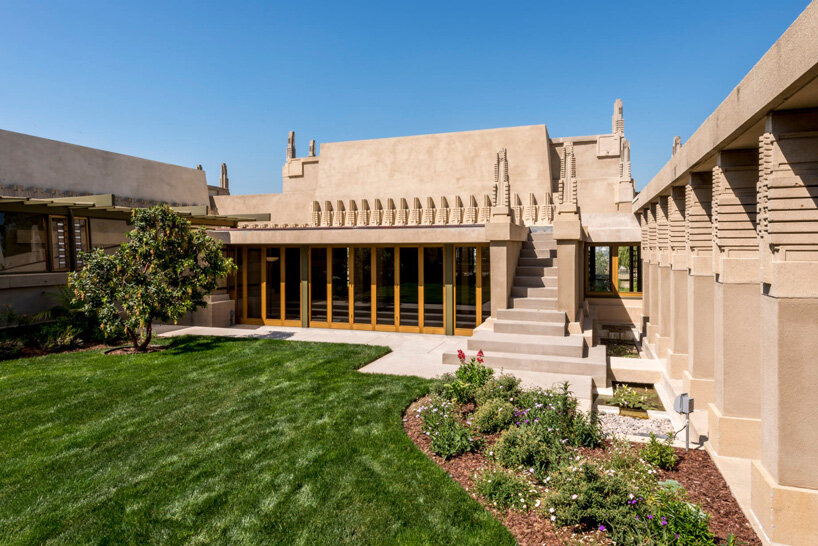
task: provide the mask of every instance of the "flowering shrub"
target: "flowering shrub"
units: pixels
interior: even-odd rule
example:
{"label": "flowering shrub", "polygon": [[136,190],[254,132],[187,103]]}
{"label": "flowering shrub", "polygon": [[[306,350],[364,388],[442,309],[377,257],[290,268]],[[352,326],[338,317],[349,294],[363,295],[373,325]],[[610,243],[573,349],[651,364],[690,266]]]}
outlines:
{"label": "flowering shrub", "polygon": [[492,433],[497,432],[506,428],[512,423],[514,416],[514,408],[511,403],[496,399],[492,399],[479,406],[472,418],[474,427],[481,432],[488,433]]}
{"label": "flowering shrub", "polygon": [[673,437],[669,436],[665,442],[659,442],[654,433],[651,432],[649,442],[640,450],[640,455],[644,460],[653,465],[664,470],[670,470],[676,466],[676,455],[672,445]]}
{"label": "flowering shrub", "polygon": [[536,507],[540,502],[537,498],[537,489],[527,480],[507,471],[499,470],[485,470],[477,476],[475,482],[477,492],[487,500],[491,505],[500,509],[509,508],[524,511]]}
{"label": "flowering shrub", "polygon": [[579,410],[577,399],[570,393],[567,382],[555,389],[526,391],[518,399],[517,407],[521,408],[517,413],[515,422],[518,426],[529,425],[536,425],[543,428],[546,432],[558,436],[565,444],[577,447],[581,446],[592,447],[599,445],[602,435],[598,422],[594,414],[588,415]]}
{"label": "flowering shrub", "polygon": [[478,450],[482,444],[482,438],[475,438],[469,428],[460,422],[460,417],[451,401],[443,400],[439,398],[433,398],[429,404],[418,409],[423,422],[423,431],[431,440],[430,449],[436,454],[446,459],[466,452]]}
{"label": "flowering shrub", "polygon": [[454,374],[454,380],[443,385],[442,394],[447,397],[460,403],[466,403],[473,402],[478,389],[484,386],[492,376],[494,372],[490,367],[484,365],[483,354],[481,350],[467,363],[465,354],[462,350],[458,350],[458,357],[460,361],[460,365]]}
{"label": "flowering shrub", "polygon": [[520,386],[522,380],[510,374],[500,374],[499,376],[490,378],[475,394],[475,401],[478,405],[483,404],[491,400],[502,400],[508,402],[518,399],[522,393]]}
{"label": "flowering shrub", "polygon": [[715,537],[709,529],[709,515],[702,510],[700,506],[688,502],[685,491],[678,482],[669,480],[659,483],[660,487],[649,500],[653,517],[647,519],[650,536],[665,543],[689,545],[704,545],[715,544]]}
{"label": "flowering shrub", "polygon": [[492,455],[499,464],[510,469],[525,468],[538,480],[543,481],[549,472],[569,459],[573,455],[558,438],[542,427],[530,426],[513,427],[505,431],[492,447]]}

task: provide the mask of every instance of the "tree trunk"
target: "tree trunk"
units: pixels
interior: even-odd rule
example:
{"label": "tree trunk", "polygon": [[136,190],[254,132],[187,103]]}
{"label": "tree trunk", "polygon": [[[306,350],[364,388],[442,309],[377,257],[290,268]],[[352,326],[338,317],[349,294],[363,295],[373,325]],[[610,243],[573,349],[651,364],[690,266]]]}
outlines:
{"label": "tree trunk", "polygon": [[139,341],[137,336],[135,332],[129,328],[126,327],[126,332],[129,337],[130,338],[133,345],[134,350],[137,351],[139,350]]}
{"label": "tree trunk", "polygon": [[148,347],[151,340],[152,334],[152,323],[148,322],[146,329],[145,339],[142,343],[138,348],[139,352],[144,352]]}

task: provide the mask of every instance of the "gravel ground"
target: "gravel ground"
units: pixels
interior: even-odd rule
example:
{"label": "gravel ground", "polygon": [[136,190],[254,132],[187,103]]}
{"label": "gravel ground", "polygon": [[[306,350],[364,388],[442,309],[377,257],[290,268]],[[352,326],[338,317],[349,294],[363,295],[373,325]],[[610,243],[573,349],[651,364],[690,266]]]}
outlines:
{"label": "gravel ground", "polygon": [[647,437],[652,431],[659,438],[664,438],[670,433],[674,431],[670,419],[639,419],[625,416],[610,414],[599,414],[599,419],[603,430],[607,437],[614,435],[621,436],[625,435],[642,436]]}

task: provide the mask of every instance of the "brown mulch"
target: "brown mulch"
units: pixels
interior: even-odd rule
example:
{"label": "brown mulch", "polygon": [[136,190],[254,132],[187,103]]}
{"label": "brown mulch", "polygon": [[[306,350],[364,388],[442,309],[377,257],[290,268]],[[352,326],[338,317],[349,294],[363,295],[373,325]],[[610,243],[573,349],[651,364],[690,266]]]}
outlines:
{"label": "brown mulch", "polygon": [[761,545],[761,541],[744,515],[721,474],[707,452],[701,449],[686,451],[682,449],[676,449],[678,464],[672,471],[659,471],[659,479],[672,479],[678,481],[688,493],[692,501],[701,504],[703,510],[711,515],[710,528],[718,537],[724,538],[731,534],[735,534],[740,544]]}
{"label": "brown mulch", "polygon": [[[431,440],[422,432],[422,422],[416,412],[417,408],[427,402],[428,398],[422,398],[408,407],[403,418],[404,430],[416,446],[439,465],[475,499],[479,502],[509,529],[521,546],[548,545],[559,545],[571,542],[571,528],[556,529],[549,519],[533,510],[528,512],[519,512],[511,510],[499,510],[491,506],[475,492],[474,475],[491,465],[483,453],[467,453],[448,460],[434,454],[430,448]],[[687,491],[692,502],[700,503],[702,508],[711,515],[710,528],[722,542],[730,534],[736,535],[740,544],[757,545],[761,543],[740,508],[714,463],[705,451],[676,449],[678,464],[673,471],[660,471],[659,478],[677,480]],[[603,450],[580,449],[586,455],[602,454]],[[487,447],[493,444],[499,435],[485,437]],[[603,537],[595,533],[598,543],[606,542]],[[634,444],[635,449],[641,446]]]}

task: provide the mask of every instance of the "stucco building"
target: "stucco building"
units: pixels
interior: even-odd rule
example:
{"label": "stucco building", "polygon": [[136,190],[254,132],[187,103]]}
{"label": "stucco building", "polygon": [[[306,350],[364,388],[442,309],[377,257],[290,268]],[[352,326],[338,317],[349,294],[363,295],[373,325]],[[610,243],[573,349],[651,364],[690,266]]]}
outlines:
{"label": "stucco building", "polygon": [[[322,144],[309,143],[306,154],[298,154],[293,132],[282,152],[282,193],[232,195],[225,165],[218,186],[208,186],[202,168],[179,167],[0,130],[0,303],[29,313],[55,305],[50,295],[81,262],[78,251],[95,247],[114,248],[124,237],[131,208],[166,202],[220,239],[240,268],[187,323],[222,326],[239,323],[463,335],[468,352],[484,351],[488,364],[508,370],[535,370],[570,380],[577,396],[588,399],[615,380],[652,382],[666,399],[685,391],[696,397],[693,432],[702,437],[765,543],[815,544],[818,513],[818,405],[814,392],[818,386],[818,227],[818,6],[813,2],[685,144],[675,138],[669,163],[635,196],[622,101],[615,100],[610,121],[601,119],[599,135],[554,136],[542,125]],[[619,367],[605,356],[605,340],[624,338],[639,340],[652,366]]]}

